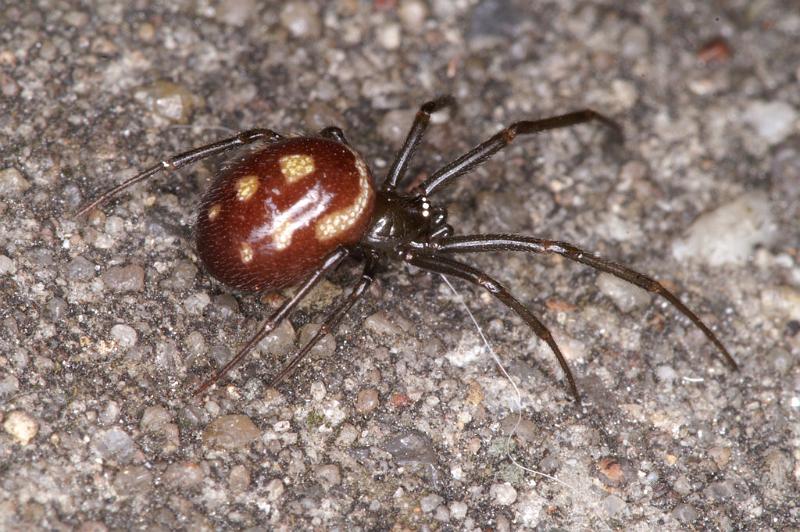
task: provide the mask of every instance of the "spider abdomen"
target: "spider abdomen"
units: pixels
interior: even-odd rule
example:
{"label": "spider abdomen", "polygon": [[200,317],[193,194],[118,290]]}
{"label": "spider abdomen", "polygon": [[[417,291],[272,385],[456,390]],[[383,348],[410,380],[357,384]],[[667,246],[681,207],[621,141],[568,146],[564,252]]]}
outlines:
{"label": "spider abdomen", "polygon": [[217,175],[200,206],[195,228],[198,255],[208,270],[218,280],[234,288],[251,291],[278,289],[294,284],[318,267],[326,256],[339,246],[356,244],[363,234],[374,210],[375,194],[372,178],[366,165],[359,155],[341,143],[317,137],[298,137],[271,143],[235,162]]}

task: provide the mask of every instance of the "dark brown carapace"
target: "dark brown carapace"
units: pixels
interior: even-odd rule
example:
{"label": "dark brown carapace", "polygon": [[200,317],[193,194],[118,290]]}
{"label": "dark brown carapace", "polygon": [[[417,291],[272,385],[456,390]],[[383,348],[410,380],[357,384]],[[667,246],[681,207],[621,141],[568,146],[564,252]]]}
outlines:
{"label": "dark brown carapace", "polygon": [[516,122],[439,169],[408,193],[399,192],[397,186],[407,173],[409,163],[430,122],[431,114],[454,104],[447,95],[421,106],[404,144],[379,188],[375,186],[367,164],[349,145],[341,130],[333,126],[312,137],[287,138],[268,129],[256,129],[171,157],[111,189],[80,210],[78,214],[86,213],[126,188],[165,169],[174,170],[247,144],[265,143],[218,174],[201,203],[195,228],[199,258],[213,276],[233,288],[250,291],[270,291],[297,284],[297,292],[280,306],[237,354],[196,389],[195,395],[203,392],[239,363],[248,352],[281,322],[322,278],[348,256],[365,261],[364,271],[347,296],[331,311],[314,337],[298,350],[270,382],[275,385],[288,375],[324,334],[333,330],[352,306],[365,294],[382,262],[402,261],[428,271],[459,278],[485,289],[521,317],[555,354],[576,400],[581,401],[572,372],[547,327],[530,310],[497,281],[485,273],[451,257],[455,255],[492,251],[519,251],[540,254],[557,254],[620,278],[663,297],[688,318],[713,342],[733,369],[738,366],[714,333],[671,292],[652,278],[565,242],[512,234],[455,235],[444,207],[432,205],[428,198],[442,186],[463,175],[511,143],[518,136],[595,121],[605,126],[617,141],[623,138],[617,123],[589,109],[538,120]]}

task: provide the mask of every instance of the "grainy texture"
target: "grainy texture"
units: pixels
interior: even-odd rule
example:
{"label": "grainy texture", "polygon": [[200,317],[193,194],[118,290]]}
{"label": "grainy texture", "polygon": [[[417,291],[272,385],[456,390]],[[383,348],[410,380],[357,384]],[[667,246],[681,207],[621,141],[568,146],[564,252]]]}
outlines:
{"label": "grainy texture", "polygon": [[[784,529],[800,526],[800,166],[799,15],[794,0],[636,3],[520,0],[294,1],[276,9],[252,0],[149,2],[69,2],[41,0],[5,6],[0,12],[0,513],[0,529],[219,529],[224,528],[481,529]],[[263,384],[287,356],[283,347],[307,337],[356,271],[348,265],[325,282],[263,349],[206,396],[192,401],[189,388],[228,358],[283,296],[233,294],[204,274],[194,251],[190,224],[219,160],[139,185],[85,220],[69,216],[83,201],[170,153],[260,125],[289,135],[337,123],[381,178],[418,105],[438,93],[453,93],[461,104],[457,114],[436,119],[410,173],[417,178],[518,118],[544,116],[588,106],[618,118],[627,133],[624,148],[610,146],[599,128],[586,125],[521,141],[437,196],[463,231],[514,231],[569,240],[663,279],[713,326],[741,364],[741,373],[729,373],[702,335],[671,309],[564,260],[508,254],[468,258],[509,284],[552,328],[574,369],[587,404],[577,409],[550,353],[521,322],[478,291],[457,284],[522,393],[520,424],[512,388],[491,361],[465,311],[439,278],[401,268],[389,269],[365,301],[318,347],[293,380],[274,391]],[[526,472],[508,459],[505,446],[511,430],[514,459],[561,482]],[[702,250],[718,245],[720,260]]]}

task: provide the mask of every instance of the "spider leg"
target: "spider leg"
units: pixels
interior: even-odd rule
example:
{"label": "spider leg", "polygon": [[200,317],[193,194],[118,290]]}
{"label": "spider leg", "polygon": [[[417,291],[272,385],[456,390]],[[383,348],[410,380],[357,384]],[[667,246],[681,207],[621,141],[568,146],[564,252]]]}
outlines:
{"label": "spider leg", "polygon": [[329,138],[347,146],[350,145],[344,133],[341,128],[334,126],[330,126],[323,129],[319,132],[319,136]]}
{"label": "spider leg", "polygon": [[696,314],[683,304],[681,300],[657,281],[625,266],[597,256],[566,242],[549,240],[524,236],[501,234],[472,235],[445,237],[430,245],[435,252],[460,253],[495,251],[523,251],[537,253],[552,253],[561,255],[571,260],[585,264],[597,270],[606,272],[664,298],[685,316],[691,320],[720,351],[728,365],[734,370],[738,370],[738,365],[728,351],[717,337]]}
{"label": "spider leg", "polygon": [[568,381],[570,390],[577,403],[581,403],[580,396],[572,373],[567,362],[549,330],[527,307],[520,302],[503,286],[497,281],[483,272],[470,266],[448,258],[411,252],[407,252],[404,256],[404,260],[419,268],[446,275],[460,278],[485,289],[506,306],[512,309],[535,332],[538,337],[546,342],[555,355]]}
{"label": "spider leg", "polygon": [[235,148],[261,140],[265,140],[269,142],[274,142],[283,138],[279,133],[266,129],[252,129],[238,134],[232,137],[200,147],[189,150],[168,158],[115,186],[102,194],[94,200],[80,208],[76,213],[75,217],[81,216],[107,201],[122,191],[133,185],[151,177],[162,170],[169,170],[173,171],[206,158],[223,153]]}
{"label": "spider leg", "polygon": [[429,195],[452,180],[468,172],[508,145],[519,135],[527,135],[549,130],[568,127],[592,121],[597,121],[609,128],[616,141],[621,142],[623,137],[621,128],[616,122],[605,116],[590,109],[585,109],[557,116],[533,121],[522,121],[514,123],[460,157],[436,171],[419,187],[423,194]]}
{"label": "spider leg", "polygon": [[388,172],[381,189],[384,192],[393,191],[396,187],[399,181],[404,177],[408,167],[409,162],[413,157],[415,151],[426,131],[430,121],[431,115],[447,107],[454,106],[456,102],[452,96],[446,95],[425,103],[419,109],[403,145]]}
{"label": "spider leg", "polygon": [[360,281],[355,285],[350,293],[328,316],[315,334],[302,348],[298,350],[271,380],[269,385],[273,387],[281,382],[294,371],[296,367],[325,334],[332,332],[350,309],[364,294],[372,283],[374,279],[378,264],[375,256],[367,253],[365,266]]}
{"label": "spider leg", "polygon": [[200,395],[230,371],[265,337],[272,332],[275,328],[297,305],[301,301],[326,273],[332,271],[350,252],[344,248],[338,248],[324,259],[323,264],[308,277],[300,286],[295,294],[277,309],[273,313],[262,325],[258,331],[237,353],[234,357],[198,386],[193,393],[193,397]]}

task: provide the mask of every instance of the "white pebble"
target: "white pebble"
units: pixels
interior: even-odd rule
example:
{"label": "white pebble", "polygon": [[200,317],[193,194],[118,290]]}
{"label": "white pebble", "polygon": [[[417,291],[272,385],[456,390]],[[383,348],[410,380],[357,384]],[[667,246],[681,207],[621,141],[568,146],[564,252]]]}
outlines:
{"label": "white pebble", "polygon": [[465,518],[468,510],[468,506],[464,503],[459,501],[455,501],[450,504],[450,514],[453,519],[460,520]]}
{"label": "white pebble", "polygon": [[445,353],[445,357],[453,366],[462,368],[467,367],[475,363],[483,355],[484,347],[480,339],[477,335],[470,332],[464,332],[457,347],[452,350]]}
{"label": "white pebble", "polygon": [[651,302],[651,296],[649,292],[617,277],[607,273],[601,273],[597,278],[596,283],[600,290],[613,301],[620,311],[627,313],[637,309],[646,307]]}
{"label": "white pebble", "polygon": [[406,30],[414,32],[420,32],[423,28],[423,24],[428,14],[426,5],[422,2],[415,0],[404,0],[398,8],[398,15]]}
{"label": "white pebble", "polygon": [[424,497],[420,500],[420,509],[425,513],[429,513],[436,509],[443,502],[443,498],[440,496],[435,494],[431,494]]}
{"label": "white pebble", "polygon": [[138,334],[134,328],[125,324],[116,324],[111,329],[111,335],[121,348],[130,348],[136,345],[138,338]]}
{"label": "white pebble", "polygon": [[311,38],[318,37],[321,32],[321,24],[315,8],[310,4],[306,2],[292,2],[284,5],[280,15],[281,24],[295,37],[300,38]]}
{"label": "white pebble", "polygon": [[751,126],[761,138],[771,145],[781,142],[792,133],[798,118],[797,111],[788,103],[777,101],[768,102],[758,101],[750,104],[745,110],[742,116],[743,120]]}
{"label": "white pebble", "polygon": [[16,267],[12,259],[4,255],[0,255],[0,275],[10,274],[14,274],[16,271]]}
{"label": "white pebble", "polygon": [[7,417],[3,426],[6,431],[18,442],[22,445],[26,445],[35,437],[38,432],[38,421],[26,413],[21,411],[12,411]]}
{"label": "white pebble", "polygon": [[685,237],[674,242],[672,248],[673,256],[680,261],[692,259],[707,263],[712,266],[719,266],[726,263],[745,264],[757,245],[768,246],[776,236],[777,228],[772,215],[772,206],[765,192],[749,192],[709,213],[700,216],[689,228]]}
{"label": "white pebble", "polygon": [[184,306],[190,314],[201,314],[205,308],[210,302],[210,297],[204,292],[195,292],[187,297],[184,301]]}
{"label": "white pebble", "polygon": [[509,482],[494,484],[490,487],[490,496],[493,497],[497,504],[506,506],[515,502],[517,498],[517,492]]}
{"label": "white pebble", "polygon": [[24,177],[20,171],[13,167],[0,170],[0,198],[13,197],[19,196],[31,187],[31,183]]}
{"label": "white pebble", "polygon": [[399,25],[395,24],[386,24],[379,32],[378,39],[382,46],[388,50],[394,50],[398,48],[401,42],[401,29]]}

